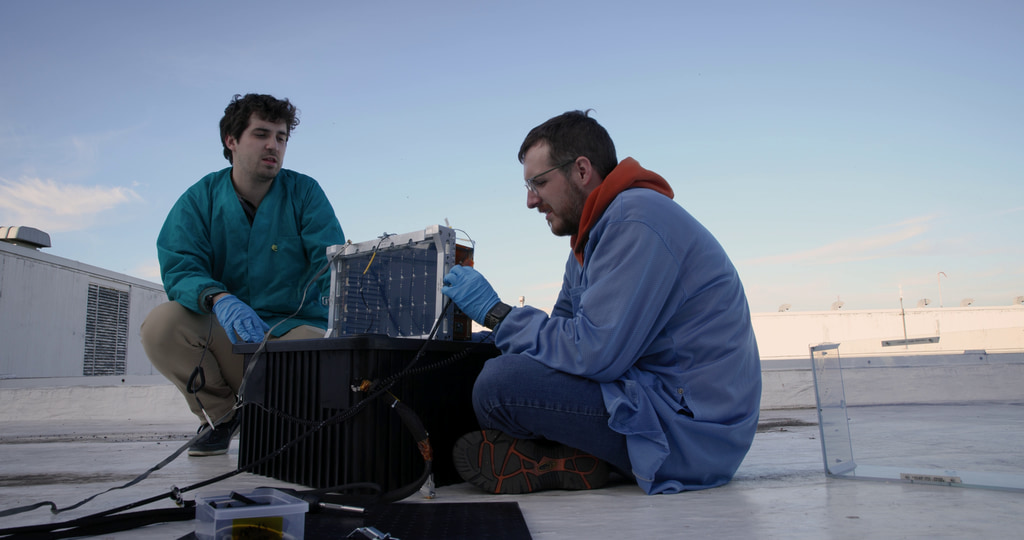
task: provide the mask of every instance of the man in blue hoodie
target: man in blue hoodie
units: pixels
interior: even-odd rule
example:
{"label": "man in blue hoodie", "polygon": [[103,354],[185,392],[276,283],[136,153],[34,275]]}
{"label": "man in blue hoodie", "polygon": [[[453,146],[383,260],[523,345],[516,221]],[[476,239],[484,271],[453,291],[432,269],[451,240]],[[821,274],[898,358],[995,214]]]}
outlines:
{"label": "man in blue hoodie", "polygon": [[457,267],[445,277],[443,292],[474,320],[494,330],[495,343],[503,354],[487,362],[474,387],[474,407],[483,430],[465,435],[456,445],[453,459],[463,479],[491,493],[522,493],[545,489],[592,489],[605,483],[609,469],[632,477],[649,494],[708,488],[729,482],[747,452],[757,429],[761,386],[760,363],[746,298],[737,272],[717,239],[672,199],[674,193],[666,181],[631,158],[618,162],[611,137],[587,112],[570,111],[531,129],[519,151],[527,189],[527,206],[544,214],[553,234],[571,237],[561,292],[550,315],[530,306],[514,309],[502,302],[484,277],[471,267]]}
{"label": "man in blue hoodie", "polygon": [[326,266],[326,247],[345,243],[344,235],[330,202],[315,179],[282,167],[290,135],[299,122],[295,105],[268,95],[235,95],[220,122],[222,150],[231,167],[209,174],[188,189],[173,206],[158,236],[157,245],[163,283],[170,301],[153,309],[141,327],[141,341],[152,364],[177,386],[201,424],[217,423],[192,444],[188,454],[195,456],[225,454],[241,420],[235,412],[237,394],[243,377],[243,355],[233,354],[232,345],[239,342],[259,342],[265,339],[307,339],[324,337],[328,310],[321,298],[329,294],[329,271],[314,279]]}

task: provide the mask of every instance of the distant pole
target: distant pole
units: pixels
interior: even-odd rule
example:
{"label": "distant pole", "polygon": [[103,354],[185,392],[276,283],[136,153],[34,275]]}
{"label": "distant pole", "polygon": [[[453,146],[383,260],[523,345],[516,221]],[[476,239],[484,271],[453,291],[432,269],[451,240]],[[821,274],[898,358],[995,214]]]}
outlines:
{"label": "distant pole", "polygon": [[904,342],[905,348],[909,348],[907,331],[906,326],[905,312],[903,304],[903,298],[902,287],[900,284],[899,289],[899,298],[901,309],[901,316],[903,325],[904,337]]}
{"label": "distant pole", "polygon": [[948,277],[945,273],[940,271],[937,275],[938,286],[939,290],[939,294],[940,308],[943,307],[942,297],[941,280],[942,277]]}

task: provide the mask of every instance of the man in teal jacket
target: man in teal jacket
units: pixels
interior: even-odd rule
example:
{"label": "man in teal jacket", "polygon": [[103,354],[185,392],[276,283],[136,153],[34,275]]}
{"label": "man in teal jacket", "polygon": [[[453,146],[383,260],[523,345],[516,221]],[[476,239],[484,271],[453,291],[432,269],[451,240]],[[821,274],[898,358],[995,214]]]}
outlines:
{"label": "man in teal jacket", "polygon": [[488,360],[474,386],[474,408],[483,430],[460,438],[454,452],[455,465],[465,480],[493,493],[519,493],[547,489],[590,489],[604,484],[610,468],[634,479],[649,495],[713,487],[729,482],[749,448],[757,428],[761,385],[759,357],[744,291],[736,270],[715,237],[672,199],[674,193],[666,181],[630,157],[618,162],[613,144],[605,129],[583,112],[572,111],[546,121],[528,134],[519,152],[528,189],[527,206],[543,213],[553,233],[572,239],[561,291],[550,315],[529,306],[514,309],[503,303],[477,270],[457,266],[446,276],[443,291],[472,319],[492,329],[501,356]]}
{"label": "man in teal jacket", "polygon": [[[323,299],[329,292],[330,273],[325,271],[327,246],[345,243],[344,234],[330,203],[314,178],[281,168],[291,131],[298,125],[297,110],[287,99],[280,100],[268,95],[235,95],[219,124],[225,156],[232,166],[204,177],[181,196],[168,215],[156,242],[163,283],[170,301],[153,309],[141,327],[142,343],[153,365],[178,387],[201,424],[217,424],[190,446],[189,455],[225,454],[241,419],[235,412],[236,395],[243,377],[243,356],[232,353],[232,343],[262,341],[268,332],[271,339],[308,339],[324,337],[328,310]],[[205,382],[199,390],[189,389],[189,380],[201,370]]]}

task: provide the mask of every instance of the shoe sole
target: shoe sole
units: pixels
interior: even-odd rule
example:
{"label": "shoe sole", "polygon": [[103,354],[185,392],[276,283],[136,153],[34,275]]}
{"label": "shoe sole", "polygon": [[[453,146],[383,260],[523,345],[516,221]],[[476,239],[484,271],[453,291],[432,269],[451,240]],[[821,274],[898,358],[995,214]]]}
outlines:
{"label": "shoe sole", "polygon": [[488,492],[499,494],[519,494],[551,489],[578,490],[595,489],[604,485],[608,478],[608,465],[594,456],[564,445],[549,442],[517,439],[496,430],[484,430],[469,433],[458,440],[453,448],[453,457],[455,468],[464,480]]}
{"label": "shoe sole", "polygon": [[228,450],[226,447],[222,449],[210,450],[189,450],[188,453],[189,456],[196,456],[200,457],[205,456],[209,456],[226,454]]}

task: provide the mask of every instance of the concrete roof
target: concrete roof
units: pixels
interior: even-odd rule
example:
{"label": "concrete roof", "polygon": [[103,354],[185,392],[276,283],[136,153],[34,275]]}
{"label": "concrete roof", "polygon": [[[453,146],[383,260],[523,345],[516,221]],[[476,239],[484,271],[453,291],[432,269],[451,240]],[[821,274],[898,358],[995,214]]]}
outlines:
{"label": "concrete roof", "polygon": [[[870,481],[830,477],[824,474],[816,409],[762,410],[761,430],[733,482],[720,488],[672,495],[646,496],[636,486],[624,482],[589,492],[545,492],[515,496],[486,495],[465,484],[438,487],[436,498],[427,500],[415,495],[408,500],[423,503],[516,501],[534,539],[655,538],[1017,538],[1023,523],[1024,493],[893,481]],[[63,507],[127,482],[169,456],[195,433],[195,422],[172,419],[137,418],[118,421],[50,417],[42,410],[0,423],[0,511],[47,500]],[[889,464],[1005,471],[1015,475],[1024,471],[1024,404],[1019,402],[958,405],[908,405],[850,408],[855,453]],[[135,486],[102,494],[76,510],[54,516],[45,508],[0,519],[0,528],[64,521],[114,508],[165,492],[172,486],[184,487],[235,470],[239,443],[236,439],[227,455],[198,458],[183,455]],[[245,473],[186,494],[184,498],[266,486],[298,487],[265,477]],[[109,539],[146,538],[181,538],[193,531],[193,522],[178,522],[101,536]],[[969,433],[949,423],[952,416],[973,427]],[[144,507],[174,507],[169,499]]]}

